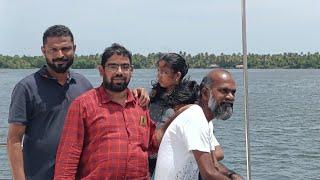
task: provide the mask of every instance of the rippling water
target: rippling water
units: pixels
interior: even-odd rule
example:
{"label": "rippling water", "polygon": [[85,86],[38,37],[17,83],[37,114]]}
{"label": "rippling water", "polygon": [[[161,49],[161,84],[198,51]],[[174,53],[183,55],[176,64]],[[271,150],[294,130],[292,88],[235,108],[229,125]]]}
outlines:
{"label": "rippling water", "polygon": [[[252,179],[262,180],[313,179],[320,179],[320,70],[249,70],[249,108],[251,151],[251,161]],[[225,154],[224,164],[246,177],[245,141],[243,115],[244,111],[243,104],[243,91],[242,70],[231,70],[236,80],[238,87],[233,117],[226,121],[215,121],[215,133],[224,150]],[[5,142],[7,131],[7,124],[8,110],[11,92],[14,86],[21,78],[37,70],[16,70],[0,69],[0,138],[0,142]],[[135,70],[130,86],[133,87],[143,87],[150,88],[150,81],[154,79],[155,75],[155,70]],[[4,146],[0,146],[0,179],[10,178],[10,174]],[[96,87],[100,84],[101,80],[96,70],[75,70],[85,75]],[[200,81],[202,77],[208,70],[206,69],[190,69],[189,74],[195,80]]]}

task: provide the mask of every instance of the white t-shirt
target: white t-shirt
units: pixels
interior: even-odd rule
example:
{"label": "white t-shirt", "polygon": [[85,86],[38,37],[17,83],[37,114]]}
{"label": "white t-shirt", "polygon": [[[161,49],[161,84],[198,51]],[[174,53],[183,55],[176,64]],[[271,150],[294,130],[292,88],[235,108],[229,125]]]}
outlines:
{"label": "white t-shirt", "polygon": [[176,118],[170,125],[167,129],[163,137],[159,148],[158,155],[155,172],[155,180],[174,180],[172,179],[181,180],[179,179],[188,180],[193,180],[198,178],[199,170],[196,161],[192,152],[192,150],[196,150],[210,153],[211,149],[213,151],[215,146],[219,145],[213,133],[213,126],[212,122],[208,123],[208,122],[203,112],[201,107],[197,105],[193,105],[179,115]]}
{"label": "white t-shirt", "polygon": [[213,132],[214,132],[213,121],[215,120],[211,120],[208,124],[209,124],[210,137],[211,141],[209,142],[211,142],[211,146],[213,146],[213,149],[212,147],[211,150],[215,150],[215,149],[214,147],[219,145],[220,145]]}

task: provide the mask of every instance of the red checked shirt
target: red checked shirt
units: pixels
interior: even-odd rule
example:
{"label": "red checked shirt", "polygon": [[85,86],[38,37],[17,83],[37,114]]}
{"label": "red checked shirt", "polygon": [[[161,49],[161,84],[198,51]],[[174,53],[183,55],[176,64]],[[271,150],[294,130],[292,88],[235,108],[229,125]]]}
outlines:
{"label": "red checked shirt", "polygon": [[158,145],[155,135],[155,126],[151,121],[148,110],[144,109],[138,105],[131,92],[127,88],[127,100],[124,107],[110,100],[106,93],[105,88],[101,87],[88,91],[72,102],[67,115],[56,158],[55,175],[55,180],[79,179],[149,179],[148,170],[148,152],[153,152],[157,151]]}

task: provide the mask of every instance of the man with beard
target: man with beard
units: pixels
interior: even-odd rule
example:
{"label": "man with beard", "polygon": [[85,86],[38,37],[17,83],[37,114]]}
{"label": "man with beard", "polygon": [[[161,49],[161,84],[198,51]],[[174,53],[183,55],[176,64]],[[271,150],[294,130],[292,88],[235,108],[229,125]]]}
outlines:
{"label": "man with beard", "polygon": [[[47,63],[38,71],[26,77],[17,83],[12,93],[12,97],[9,112],[9,119],[8,117],[9,126],[7,144],[8,157],[13,178],[21,180],[26,179],[38,180],[49,179],[53,179],[55,157],[65,116],[69,105],[73,99],[82,93],[92,88],[92,86],[88,80],[80,74],[69,71],[69,67],[72,65],[75,53],[76,46],[74,43],[73,35],[69,29],[62,25],[55,25],[47,29],[43,35],[43,45],[41,49]],[[23,148],[21,144],[23,137]]]}
{"label": "man with beard", "polygon": [[136,99],[127,87],[131,78],[133,70],[131,54],[127,49],[118,44],[114,44],[110,47],[106,48],[102,56],[99,71],[103,79],[102,85],[83,94],[74,100],[69,108],[64,127],[56,158],[55,180],[80,179],[148,179],[148,153],[157,151],[158,146],[164,132],[170,121],[164,124],[164,126],[156,130],[155,126],[150,119],[148,110],[138,105]]}
{"label": "man with beard", "polygon": [[[216,69],[211,71],[202,81],[200,87],[200,91],[198,99],[198,104],[189,105],[182,113],[175,115],[176,117],[166,131],[160,144],[156,166],[155,175],[155,180],[159,180],[164,179],[168,180],[179,179],[193,180],[198,178],[199,170],[201,175],[202,179],[243,179],[241,176],[230,170],[217,161],[214,151],[216,146],[218,145],[213,133],[213,128],[212,119],[218,119],[225,120],[231,117],[233,110],[233,104],[235,99],[236,85],[234,80],[228,71],[221,69]],[[179,93],[184,93],[184,96],[173,94],[170,100],[171,102],[180,101],[184,98],[188,98],[188,94],[193,95],[192,91],[187,88]],[[197,88],[190,88],[193,90]]]}
{"label": "man with beard", "polygon": [[[90,82],[82,75],[68,70],[73,63],[76,47],[72,33],[68,27],[61,25],[55,25],[48,28],[43,35],[43,44],[41,50],[46,60],[46,64],[38,71],[26,77],[19,82],[13,90],[8,119],[9,125],[7,144],[8,157],[13,178],[21,180],[26,179],[38,180],[53,179],[54,171],[55,157],[67,110],[71,102],[82,93],[92,88]],[[143,107],[148,101],[147,93],[144,89],[140,88],[134,91],[135,96],[140,95],[139,102]],[[23,137],[23,149],[21,143]]]}

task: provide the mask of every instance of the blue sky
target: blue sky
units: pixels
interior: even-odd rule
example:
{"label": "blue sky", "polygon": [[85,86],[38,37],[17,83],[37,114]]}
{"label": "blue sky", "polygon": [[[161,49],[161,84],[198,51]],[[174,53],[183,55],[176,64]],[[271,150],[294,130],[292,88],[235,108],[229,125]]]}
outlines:
{"label": "blue sky", "polygon": [[[42,35],[46,28],[55,24],[65,24],[73,31],[78,54],[84,55],[101,53],[104,48],[115,42],[122,44],[135,53],[145,54],[153,52],[172,52],[185,51],[194,55],[200,52],[207,52],[217,54],[241,53],[241,15],[240,0],[56,0],[52,1],[40,0],[23,1],[19,0],[0,0],[0,54],[7,55],[41,55]],[[320,52],[320,0],[247,0],[247,27],[248,49],[249,53],[270,54],[288,52]]]}

